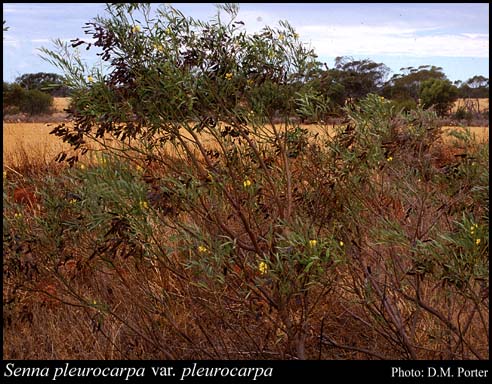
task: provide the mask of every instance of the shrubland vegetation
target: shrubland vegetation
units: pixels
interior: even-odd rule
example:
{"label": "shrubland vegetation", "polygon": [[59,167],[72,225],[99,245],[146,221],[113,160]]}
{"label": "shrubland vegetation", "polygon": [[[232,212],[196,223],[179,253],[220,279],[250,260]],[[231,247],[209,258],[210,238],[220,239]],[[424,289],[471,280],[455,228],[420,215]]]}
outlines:
{"label": "shrubland vegetation", "polygon": [[[294,29],[286,21],[253,34],[245,33],[234,5],[218,6],[222,13],[207,23],[186,17],[170,6],[160,8],[154,20],[147,4],[115,4],[108,6],[108,16],[86,24],[90,43],[77,39],[72,46],[97,47],[110,70],[107,75],[86,67],[69,46],[60,42],[60,51],[44,50],[47,57],[62,70],[72,98],[70,114],[74,124],[59,124],[51,132],[73,147],[58,157],[60,163],[48,169],[19,166],[4,173],[4,353],[6,358],[195,359],[488,359],[488,143],[477,143],[466,128],[449,132],[450,144],[445,144],[437,114],[446,111],[433,96],[438,93],[454,94],[445,78],[405,82],[399,77],[392,80],[401,93],[424,99],[424,105],[402,108],[378,94],[386,91],[382,64],[339,59],[334,70],[321,71],[314,52],[303,45]],[[336,113],[345,116],[345,122],[329,132],[326,117]],[[317,123],[318,133],[300,126],[302,119]],[[435,68],[420,68],[407,76],[423,71],[441,71]],[[360,79],[348,74],[352,72],[365,74]]]}
{"label": "shrubland vegetation", "polygon": [[10,113],[13,114],[22,112],[31,115],[35,115],[50,112],[53,104],[53,97],[46,93],[36,89],[30,90],[24,88],[18,84],[10,84],[3,82],[3,108],[4,114]]}

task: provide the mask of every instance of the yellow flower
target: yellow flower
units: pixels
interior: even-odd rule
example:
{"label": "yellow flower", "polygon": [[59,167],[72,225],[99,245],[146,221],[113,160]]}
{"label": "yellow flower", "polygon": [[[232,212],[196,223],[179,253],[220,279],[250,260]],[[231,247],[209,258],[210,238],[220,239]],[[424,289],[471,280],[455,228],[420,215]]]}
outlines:
{"label": "yellow flower", "polygon": [[92,303],[92,305],[97,305],[97,301],[95,300],[93,300]]}
{"label": "yellow flower", "polygon": [[474,235],[476,231],[478,228],[478,224],[472,224],[470,228],[470,234],[473,235]]}
{"label": "yellow flower", "polygon": [[139,204],[142,209],[148,209],[148,205],[147,201],[140,201]]}
{"label": "yellow flower", "polygon": [[260,261],[258,267],[260,274],[262,275],[266,274],[268,270],[268,266],[264,261]]}
{"label": "yellow flower", "polygon": [[137,25],[132,28],[132,32],[135,33],[140,32],[140,26]]}
{"label": "yellow flower", "polygon": [[140,172],[144,169],[139,165],[137,165],[136,168],[137,171]]}
{"label": "yellow flower", "polygon": [[298,39],[299,38],[299,34],[298,33],[294,33],[294,35],[293,35],[295,39]]}
{"label": "yellow flower", "polygon": [[232,79],[233,75],[232,73],[226,73],[225,75],[225,79],[229,81]]}
{"label": "yellow flower", "polygon": [[248,79],[247,81],[247,85],[251,86],[252,84],[253,86],[254,80],[252,79]]}
{"label": "yellow flower", "polygon": [[165,30],[166,34],[171,34],[171,29],[169,27]]}
{"label": "yellow flower", "polygon": [[7,177],[7,172],[5,171],[3,171],[3,179],[5,180]]}
{"label": "yellow flower", "polygon": [[311,247],[315,247],[317,244],[317,240],[313,239],[311,240],[309,240],[309,246]]}
{"label": "yellow flower", "polygon": [[20,213],[15,213],[14,216],[16,218],[22,218],[22,214]]}
{"label": "yellow flower", "polygon": [[154,44],[154,48],[159,51],[162,52],[164,49],[162,44]]}
{"label": "yellow flower", "polygon": [[205,246],[199,245],[197,249],[199,253],[206,253],[208,250]]}
{"label": "yellow flower", "polygon": [[339,244],[342,248],[344,246],[344,242],[343,241],[339,241]]}
{"label": "yellow flower", "polygon": [[250,187],[252,183],[249,179],[245,179],[243,183],[243,185],[245,188]]}
{"label": "yellow flower", "polygon": [[481,243],[481,239],[479,238],[475,240],[475,244],[478,245]]}
{"label": "yellow flower", "polygon": [[80,169],[83,170],[86,168],[84,164],[80,164]]}
{"label": "yellow flower", "polygon": [[71,199],[69,202],[69,204],[74,204],[78,201],[75,199]]}
{"label": "yellow flower", "polygon": [[88,77],[88,81],[91,83],[95,82],[94,81],[94,78],[93,77],[89,75]]}
{"label": "yellow flower", "polygon": [[285,35],[282,33],[280,33],[278,38],[279,38],[280,41],[283,41],[285,39]]}
{"label": "yellow flower", "polygon": [[390,155],[387,159],[388,163],[389,162],[393,161],[393,157],[391,156]]}

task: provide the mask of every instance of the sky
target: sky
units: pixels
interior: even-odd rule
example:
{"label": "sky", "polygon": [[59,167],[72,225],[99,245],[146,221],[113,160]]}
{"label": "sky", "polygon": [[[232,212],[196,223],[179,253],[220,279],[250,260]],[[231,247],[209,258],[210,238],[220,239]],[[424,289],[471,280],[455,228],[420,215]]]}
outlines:
{"label": "sky", "polygon": [[[281,20],[287,20],[296,30],[303,42],[314,49],[320,61],[325,62],[329,68],[334,67],[334,58],[338,56],[349,56],[355,59],[367,59],[386,64],[392,71],[390,75],[400,72],[401,67],[432,65],[442,67],[444,72],[451,81],[461,80],[465,81],[475,75],[489,76],[489,3],[275,3],[240,3],[238,19],[245,22],[247,32],[256,32],[266,25],[273,27]],[[3,35],[3,79],[8,82],[25,73],[50,72],[61,73],[56,67],[40,58],[39,47],[54,49],[53,39],[58,38],[66,40],[85,37],[82,27],[98,15],[105,16],[104,3],[3,3],[3,18],[9,28]],[[202,20],[210,20],[217,12],[213,3],[171,3],[187,16]]]}

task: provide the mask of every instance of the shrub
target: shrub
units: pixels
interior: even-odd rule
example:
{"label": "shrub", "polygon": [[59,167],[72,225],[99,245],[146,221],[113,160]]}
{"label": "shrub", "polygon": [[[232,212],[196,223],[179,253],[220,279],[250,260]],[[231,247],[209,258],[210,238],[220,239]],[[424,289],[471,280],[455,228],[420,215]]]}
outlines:
{"label": "shrub", "polygon": [[21,102],[20,107],[21,112],[24,112],[30,115],[36,115],[50,112],[53,104],[53,97],[50,95],[38,90],[27,90],[24,95]]}
{"label": "shrub", "polygon": [[50,95],[38,90],[27,90],[16,84],[11,84],[3,83],[3,100],[4,106],[10,108],[10,112],[16,113],[17,111],[33,115],[41,114],[50,112],[53,104],[53,97]]}
{"label": "shrub", "polygon": [[409,98],[407,99],[399,99],[391,100],[391,101],[397,110],[400,110],[406,112],[412,111],[417,109],[417,104],[413,99]]}
{"label": "shrub", "polygon": [[464,120],[468,122],[469,122],[472,120],[473,116],[473,112],[472,112],[468,110],[464,107],[459,107],[453,115],[453,118],[460,121]]}
{"label": "shrub", "polygon": [[[74,92],[73,127],[61,124],[52,131],[77,149],[77,155],[59,155],[73,166],[57,179],[49,176],[42,180],[43,214],[23,220],[13,214],[18,207],[5,197],[15,183],[9,180],[4,198],[5,256],[10,286],[40,292],[71,306],[71,319],[95,336],[102,358],[258,358],[336,358],[421,359],[487,358],[488,350],[487,292],[488,250],[488,146],[473,146],[467,132],[453,132],[459,152],[451,153],[442,144],[435,113],[419,109],[402,114],[383,98],[372,94],[347,109],[348,123],[322,135],[300,128],[296,117],[317,116],[326,112],[323,99],[307,83],[316,64],[313,53],[305,49],[287,23],[247,36],[234,18],[238,8],[224,5],[232,20],[197,22],[166,6],[157,21],[136,25],[131,16],[137,8],[149,21],[148,6],[138,4],[109,6],[110,17],[90,24],[102,57],[113,65],[108,75],[84,72],[84,68],[52,51],[47,54],[67,71],[66,77],[80,88]],[[36,251],[38,267],[27,280],[25,254],[19,251],[18,241],[30,244]],[[84,164],[77,165],[78,155],[89,152],[90,138],[99,141],[105,150]]]}
{"label": "shrub", "polygon": [[440,116],[445,116],[449,111],[454,103],[458,98],[458,89],[448,80],[434,79],[430,79],[422,82],[420,89],[420,97],[421,103],[424,108],[430,108],[432,105]]}

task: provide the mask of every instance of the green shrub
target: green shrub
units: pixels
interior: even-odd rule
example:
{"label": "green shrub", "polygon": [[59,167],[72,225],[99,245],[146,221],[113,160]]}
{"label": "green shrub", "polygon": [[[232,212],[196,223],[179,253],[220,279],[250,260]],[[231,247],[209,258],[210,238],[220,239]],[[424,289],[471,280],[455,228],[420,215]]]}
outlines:
{"label": "green shrub", "polygon": [[445,116],[450,110],[453,104],[458,98],[458,89],[449,80],[433,79],[429,79],[422,82],[420,89],[420,101],[423,107],[426,108],[434,107],[439,116]]}
{"label": "green shrub", "polygon": [[50,113],[53,103],[53,97],[48,94],[38,90],[29,90],[24,92],[24,95],[19,106],[21,111],[30,115],[37,115],[46,113]]}
{"label": "green shrub", "polygon": [[409,98],[410,99],[399,99],[391,100],[391,101],[397,110],[402,110],[400,111],[408,112],[417,109],[417,104],[414,100]]}
{"label": "green shrub", "polygon": [[16,84],[3,83],[3,102],[5,107],[9,107],[11,112],[22,112],[31,115],[36,115],[50,112],[53,104],[53,97],[50,95],[38,90],[27,90]]}

